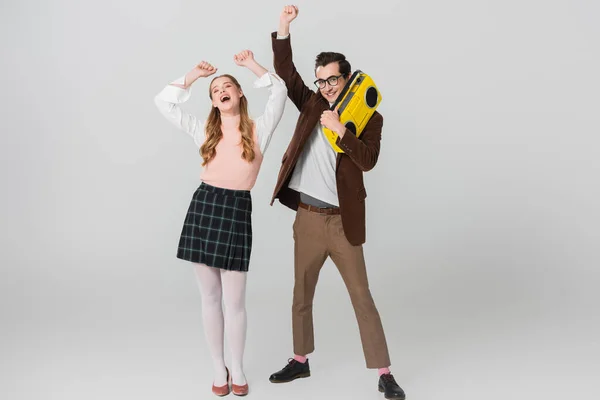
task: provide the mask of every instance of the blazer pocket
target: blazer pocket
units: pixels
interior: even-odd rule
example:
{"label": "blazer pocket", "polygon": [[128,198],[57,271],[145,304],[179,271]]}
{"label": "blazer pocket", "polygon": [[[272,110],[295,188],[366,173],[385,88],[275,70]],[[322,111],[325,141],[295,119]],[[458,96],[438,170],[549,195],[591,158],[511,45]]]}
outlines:
{"label": "blazer pocket", "polygon": [[358,195],[358,200],[362,202],[363,201],[366,199],[367,195],[366,189],[364,187],[360,189],[359,188]]}

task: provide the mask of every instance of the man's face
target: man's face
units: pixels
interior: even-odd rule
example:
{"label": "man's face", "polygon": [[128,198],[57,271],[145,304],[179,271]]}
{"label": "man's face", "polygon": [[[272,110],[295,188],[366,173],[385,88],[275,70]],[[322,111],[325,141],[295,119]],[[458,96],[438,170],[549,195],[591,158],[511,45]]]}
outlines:
{"label": "man's face", "polygon": [[317,79],[315,82],[320,92],[329,103],[334,103],[343,89],[347,81],[346,77],[340,76],[339,67],[339,62],[333,62],[323,66],[319,66],[316,70],[315,74]]}

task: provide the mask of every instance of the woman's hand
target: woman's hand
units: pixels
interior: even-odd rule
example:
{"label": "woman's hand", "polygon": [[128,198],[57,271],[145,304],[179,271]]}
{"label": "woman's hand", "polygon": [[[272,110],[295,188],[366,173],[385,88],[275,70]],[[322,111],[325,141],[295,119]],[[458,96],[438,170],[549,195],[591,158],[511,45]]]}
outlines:
{"label": "woman's hand", "polygon": [[250,64],[255,63],[253,52],[249,50],[245,50],[241,52],[234,55],[234,62],[239,66],[241,66],[248,67]]}
{"label": "woman's hand", "polygon": [[198,77],[207,77],[213,74],[217,71],[217,68],[205,61],[201,61],[195,68],[196,74],[197,72]]}

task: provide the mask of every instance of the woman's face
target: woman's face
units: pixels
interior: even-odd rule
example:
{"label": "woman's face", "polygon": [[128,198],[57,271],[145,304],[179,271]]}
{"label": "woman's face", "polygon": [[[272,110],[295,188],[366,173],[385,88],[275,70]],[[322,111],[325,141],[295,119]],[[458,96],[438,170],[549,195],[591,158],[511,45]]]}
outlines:
{"label": "woman's face", "polygon": [[236,86],[234,82],[229,77],[223,76],[224,77],[215,78],[212,83],[210,89],[210,96],[212,101],[212,105],[217,108],[222,112],[230,113],[239,111],[240,100],[243,95],[242,90]]}

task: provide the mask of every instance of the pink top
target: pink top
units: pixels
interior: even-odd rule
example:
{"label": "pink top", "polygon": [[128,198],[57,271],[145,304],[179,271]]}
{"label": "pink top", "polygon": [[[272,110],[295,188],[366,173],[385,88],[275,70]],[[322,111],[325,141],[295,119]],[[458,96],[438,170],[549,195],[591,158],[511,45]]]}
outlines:
{"label": "pink top", "polygon": [[[236,190],[251,190],[255,183],[266,150],[273,134],[283,114],[287,97],[287,89],[282,79],[275,74],[268,72],[254,82],[254,88],[269,88],[269,96],[263,114],[254,120],[254,131],[255,159],[251,162],[242,159],[241,133],[238,128],[239,124],[239,116],[233,117],[222,117],[222,125],[223,137],[216,147],[216,156],[205,167],[200,178],[207,184],[218,187]],[[160,112],[176,127],[191,135],[199,149],[206,139],[205,122],[193,115],[182,110],[180,104],[185,103],[191,97],[191,88],[183,89],[173,85],[167,85],[160,93],[155,96],[155,103]],[[181,85],[184,81],[184,76],[173,82]]]}
{"label": "pink top", "polygon": [[222,188],[237,190],[251,190],[255,184],[263,158],[258,141],[256,130],[254,128],[254,144],[255,158],[251,163],[242,158],[242,154],[241,133],[238,128],[240,119],[238,115],[237,117],[222,118],[222,128],[223,136],[216,148],[216,155],[205,167],[201,175],[201,180],[210,185]]}

